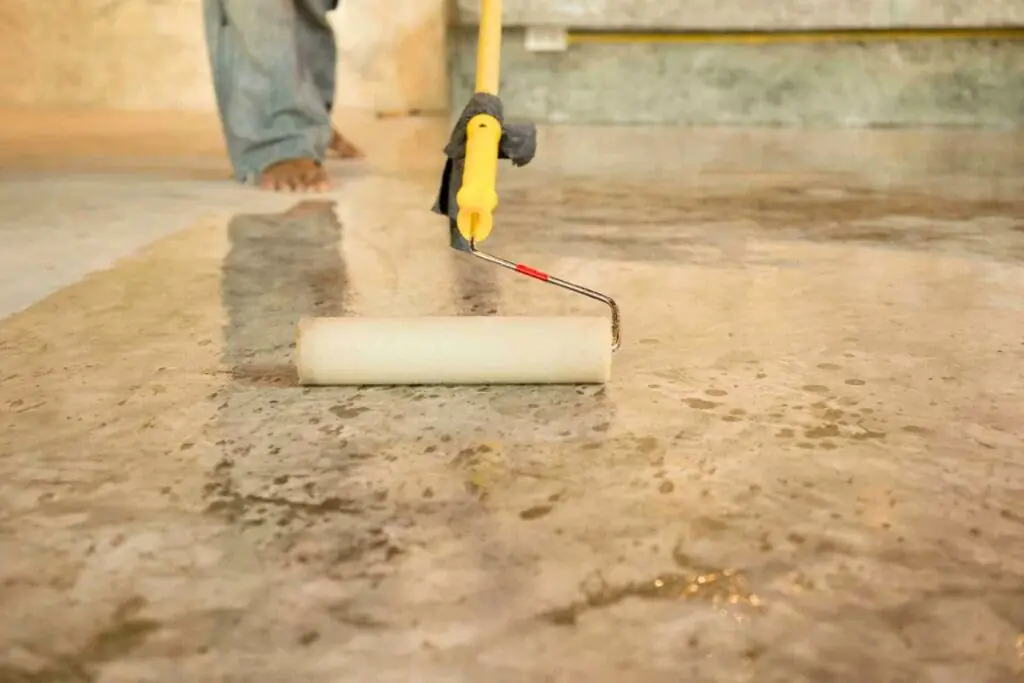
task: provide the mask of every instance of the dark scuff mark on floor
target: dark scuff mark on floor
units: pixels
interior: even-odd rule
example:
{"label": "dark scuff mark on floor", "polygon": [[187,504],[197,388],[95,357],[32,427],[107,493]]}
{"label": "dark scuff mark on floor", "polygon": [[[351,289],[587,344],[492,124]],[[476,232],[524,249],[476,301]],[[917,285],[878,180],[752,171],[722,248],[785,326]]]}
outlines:
{"label": "dark scuff mark on floor", "polygon": [[520,518],[528,521],[538,519],[547,515],[554,509],[552,505],[545,504],[543,505],[534,506],[521,511],[519,514]]}
{"label": "dark scuff mark on floor", "polygon": [[162,628],[162,624],[158,621],[140,616],[140,612],[147,606],[148,602],[140,596],[133,596],[120,605],[111,617],[110,622],[98,631],[74,653],[44,658],[45,663],[41,666],[30,669],[13,665],[0,665],[0,683],[93,683],[97,680],[96,671],[99,666],[118,660],[129,655],[143,645],[149,636]]}
{"label": "dark scuff mark on floor", "polygon": [[284,508],[293,512],[299,512],[312,515],[336,514],[359,514],[365,509],[357,502],[337,497],[331,497],[315,502],[297,501],[279,497],[257,495],[253,494],[241,495],[230,490],[225,496],[207,505],[207,511],[213,514],[221,514],[233,521],[238,519],[253,506],[262,505]]}
{"label": "dark scuff mark on floor", "polygon": [[570,604],[541,613],[537,618],[557,626],[574,626],[580,617],[588,611],[610,607],[632,597],[648,600],[700,600],[721,604],[759,608],[762,604],[760,598],[750,591],[743,573],[730,569],[703,572],[695,575],[676,573],[662,573],[650,579],[611,586],[599,575],[591,576],[582,587],[585,597]]}

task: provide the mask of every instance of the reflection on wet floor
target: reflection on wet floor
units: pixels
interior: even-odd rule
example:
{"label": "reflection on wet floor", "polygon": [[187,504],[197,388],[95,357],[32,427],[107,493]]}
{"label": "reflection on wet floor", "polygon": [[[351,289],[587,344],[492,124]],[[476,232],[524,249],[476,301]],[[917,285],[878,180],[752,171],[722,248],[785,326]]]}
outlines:
{"label": "reflection on wet floor", "polygon": [[261,384],[296,384],[290,350],[293,346],[295,324],[302,315],[341,316],[348,312],[349,287],[345,265],[339,250],[343,230],[334,212],[335,202],[323,201],[302,201],[287,212],[277,215],[236,215],[227,224],[229,249],[222,268],[221,300],[227,319],[223,332],[222,361],[235,378]]}
{"label": "reflection on wet floor", "polygon": [[429,212],[437,179],[367,173],[328,201],[300,201],[286,213],[244,213],[198,223],[0,323],[0,610],[0,680],[132,681],[547,680],[630,681],[1018,680],[1024,672],[1020,637],[1024,622],[1024,451],[1021,316],[1024,305],[1024,200],[1013,192],[968,196],[937,181],[889,191],[828,177],[717,176],[712,182],[602,180],[542,168],[510,177],[492,250],[614,294],[623,307],[626,338],[607,387],[300,388],[289,364],[295,325],[302,315],[594,313],[593,303],[486,266],[448,248],[446,222]]}
{"label": "reflection on wet floor", "polygon": [[516,188],[502,196],[504,203],[518,209],[507,213],[502,227],[537,241],[545,249],[561,249],[560,255],[574,253],[603,259],[680,262],[718,245],[719,240],[708,240],[707,227],[720,226],[726,241],[740,236],[781,241],[834,242],[977,255],[1013,261],[1024,260],[1024,200],[1014,197],[970,201],[921,192],[894,193],[879,189],[784,183],[773,186],[718,189],[682,188],[670,182],[634,184],[583,179],[535,188]]}

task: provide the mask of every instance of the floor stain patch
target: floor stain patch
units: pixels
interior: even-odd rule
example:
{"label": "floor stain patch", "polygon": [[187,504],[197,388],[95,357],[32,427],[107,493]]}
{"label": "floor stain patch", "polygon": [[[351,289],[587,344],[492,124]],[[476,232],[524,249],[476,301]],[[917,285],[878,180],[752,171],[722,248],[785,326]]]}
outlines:
{"label": "floor stain patch", "polygon": [[549,515],[553,509],[553,506],[549,505],[538,505],[524,510],[519,513],[519,517],[524,520],[534,520]]}
{"label": "floor stain patch", "polygon": [[673,573],[661,574],[649,580],[611,586],[598,577],[596,586],[584,586],[585,598],[540,614],[538,618],[557,626],[574,626],[582,616],[591,611],[615,605],[629,598],[648,600],[689,601],[705,601],[714,605],[739,606],[758,609],[763,604],[760,598],[749,590],[744,574],[729,569],[691,575]]}
{"label": "floor stain patch", "polygon": [[711,410],[722,404],[697,398],[684,399],[686,405],[693,409],[700,410]]}

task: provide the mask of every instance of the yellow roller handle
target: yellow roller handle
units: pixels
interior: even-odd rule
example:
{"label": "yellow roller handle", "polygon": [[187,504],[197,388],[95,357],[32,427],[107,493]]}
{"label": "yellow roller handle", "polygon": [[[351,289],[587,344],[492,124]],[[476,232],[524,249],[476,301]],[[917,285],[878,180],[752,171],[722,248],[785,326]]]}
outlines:
{"label": "yellow roller handle", "polygon": [[[467,146],[462,185],[456,197],[459,210],[456,224],[463,238],[480,243],[488,237],[493,227],[493,214],[498,202],[496,187],[499,147],[501,136],[501,126],[497,119],[485,114],[479,114],[469,121],[467,129]],[[478,40],[476,70],[476,92],[497,95],[500,77],[500,56],[502,37],[502,0],[481,0],[481,15]]]}
{"label": "yellow roller handle", "polygon": [[489,236],[493,226],[493,214],[498,202],[496,187],[499,145],[502,133],[500,124],[496,118],[486,114],[480,114],[470,119],[467,132],[468,136],[463,181],[456,198],[459,209],[457,223],[459,231],[465,239],[480,243]]}

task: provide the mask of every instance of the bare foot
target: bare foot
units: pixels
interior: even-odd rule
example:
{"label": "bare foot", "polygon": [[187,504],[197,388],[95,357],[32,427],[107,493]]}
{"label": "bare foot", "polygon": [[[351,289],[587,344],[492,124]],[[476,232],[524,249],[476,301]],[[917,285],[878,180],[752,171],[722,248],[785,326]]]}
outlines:
{"label": "bare foot", "polygon": [[313,159],[304,158],[280,161],[266,168],[260,175],[259,186],[266,190],[290,192],[326,192],[330,187],[330,181],[328,175],[319,163]]}
{"label": "bare foot", "polygon": [[332,136],[327,150],[334,155],[344,159],[358,159],[364,156],[361,150],[350,141],[343,136],[336,130],[332,130]]}

